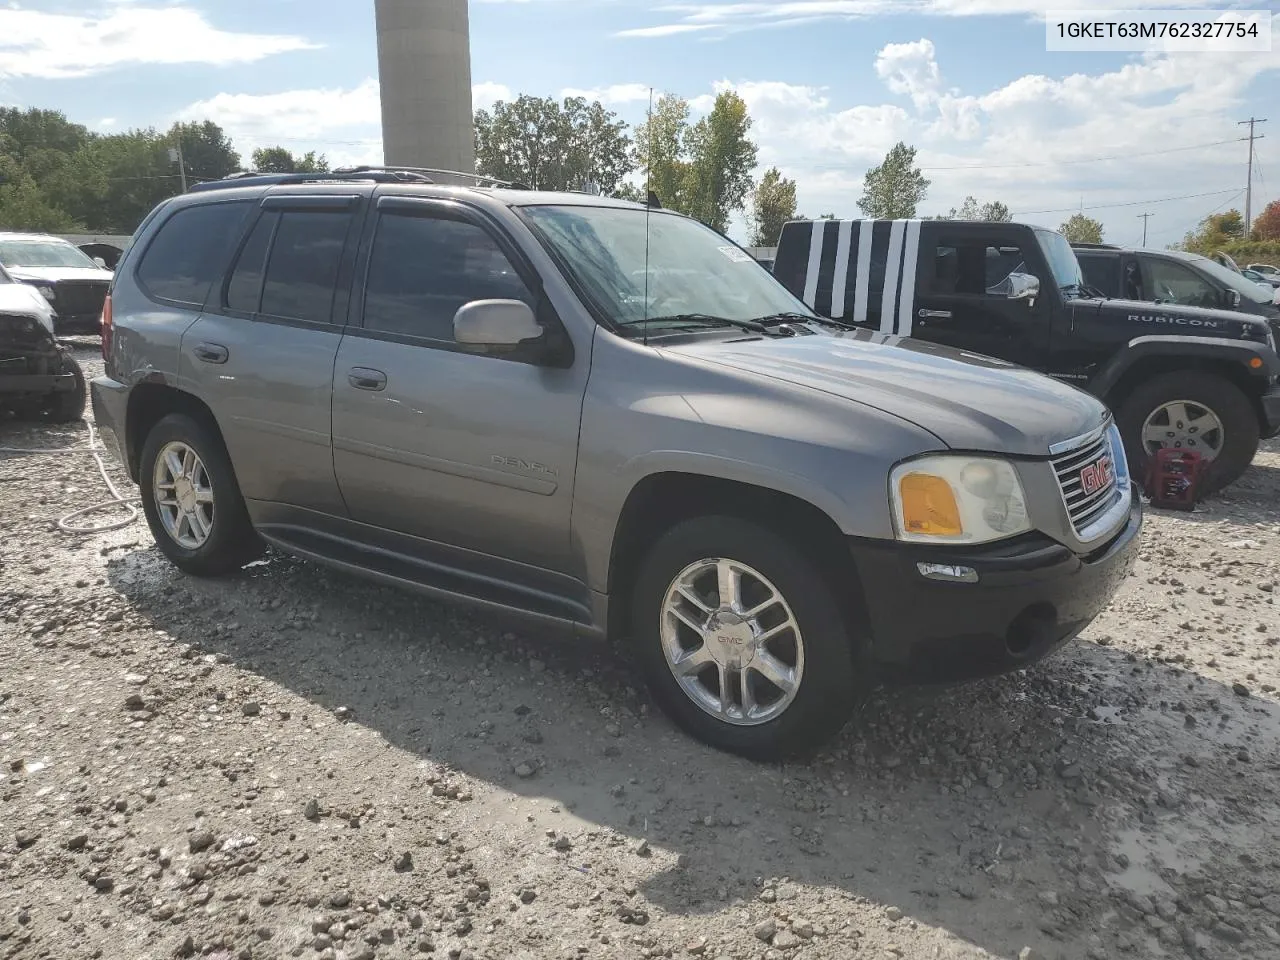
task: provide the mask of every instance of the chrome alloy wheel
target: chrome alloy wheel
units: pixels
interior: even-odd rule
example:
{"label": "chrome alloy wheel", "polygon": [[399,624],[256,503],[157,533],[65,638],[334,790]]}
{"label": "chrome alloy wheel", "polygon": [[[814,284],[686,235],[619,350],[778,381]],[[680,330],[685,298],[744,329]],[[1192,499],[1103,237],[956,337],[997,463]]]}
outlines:
{"label": "chrome alloy wheel", "polygon": [[185,549],[196,550],[206,543],[212,531],[214,519],[214,495],[205,465],[193,448],[179,440],[165,444],[156,460],[153,475],[153,495],[162,525],[173,541]]}
{"label": "chrome alloy wheel", "polygon": [[663,601],[660,635],[666,662],[682,690],[704,711],[729,724],[752,727],[775,719],[791,705],[802,684],[804,665],[804,643],[795,615],[780,591],[760,573],[746,564],[724,558],[699,560],[683,569],[670,584]]}
{"label": "chrome alloy wheel", "polygon": [[1168,402],[1158,407],[1147,417],[1142,430],[1143,443],[1149,454],[1163,448],[1184,449],[1199,453],[1206,461],[1214,461],[1221,452],[1226,438],[1222,422],[1212,409],[1191,401],[1176,400]]}

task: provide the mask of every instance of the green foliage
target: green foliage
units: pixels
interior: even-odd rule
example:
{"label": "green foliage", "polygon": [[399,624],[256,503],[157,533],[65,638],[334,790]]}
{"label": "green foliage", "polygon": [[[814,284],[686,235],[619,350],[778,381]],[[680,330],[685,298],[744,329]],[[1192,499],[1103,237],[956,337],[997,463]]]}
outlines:
{"label": "green foliage", "polygon": [[733,91],[719,93],[711,112],[688,131],[685,140],[689,158],[684,195],[685,211],[717,231],[724,232],[733,213],[743,208],[752,187],[751,175],[757,163],[758,148],[748,135],[752,124],[745,101]]}
{"label": "green foliage", "polygon": [[1251,239],[1255,241],[1280,241],[1280,200],[1275,200],[1268,204],[1259,216],[1254,220]]}
{"label": "green foliage", "polygon": [[946,220],[1009,222],[1013,219],[1007,205],[999,201],[981,203],[971,195],[966,197],[959,209],[953,207],[947,215],[940,215],[935,219]]}
{"label": "green foliage", "polygon": [[252,166],[255,171],[263,173],[305,173],[328,172],[329,168],[328,161],[324,154],[316,154],[313,150],[298,158],[285,147],[276,146],[256,149],[252,155]]}
{"label": "green foliage", "polygon": [[759,247],[770,247],[777,244],[783,225],[796,218],[797,199],[795,182],[782,176],[777,167],[767,170],[753,192],[751,222],[751,245]]}
{"label": "green foliage", "polygon": [[689,127],[689,106],[687,100],[665,93],[657,102],[650,117],[636,129],[634,157],[637,166],[644,175],[648,189],[653,191],[666,208],[687,212],[684,194],[689,168],[685,155],[685,144]]}
{"label": "green foliage", "polygon": [[1244,241],[1244,227],[1243,216],[1239,210],[1232,209],[1225,212],[1211,215],[1200,222],[1196,230],[1186,234],[1180,246],[1186,251],[1210,255],[1230,245]]}
{"label": "green foliage", "polygon": [[857,203],[866,217],[878,219],[898,219],[915,217],[917,208],[931,184],[915,165],[916,149],[899,142],[890,150],[882,164],[868,171],[864,179],[864,193]]}
{"label": "green foliage", "polygon": [[1073,243],[1103,243],[1103,227],[1100,222],[1081,213],[1075,213],[1059,227],[1059,232],[1069,241]]}
{"label": "green foliage", "polygon": [[626,124],[597,102],[589,104],[584,98],[567,98],[559,103],[552,99],[522,95],[512,102],[498,102],[491,111],[479,110],[475,115],[477,169],[481,174],[543,190],[576,190],[595,183],[603,193],[612,194],[634,167]]}

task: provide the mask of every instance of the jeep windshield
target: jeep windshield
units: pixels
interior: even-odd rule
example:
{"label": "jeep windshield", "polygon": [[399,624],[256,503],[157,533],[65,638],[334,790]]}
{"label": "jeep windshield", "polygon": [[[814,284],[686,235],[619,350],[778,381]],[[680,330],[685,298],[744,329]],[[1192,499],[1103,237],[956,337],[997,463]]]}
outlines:
{"label": "jeep windshield", "polygon": [[56,267],[100,269],[96,263],[80,250],[68,242],[52,239],[21,239],[17,240],[0,240],[0,263],[11,269],[26,267]]}
{"label": "jeep windshield", "polygon": [[1035,229],[1034,233],[1057,284],[1062,291],[1070,296],[1079,296],[1084,281],[1079,263],[1067,239],[1059,233],[1044,229]]}
{"label": "jeep windshield", "polygon": [[544,243],[599,313],[623,332],[633,334],[708,328],[760,330],[763,323],[822,321],[742,249],[697,221],[671,213],[626,207],[547,205],[520,209]]}

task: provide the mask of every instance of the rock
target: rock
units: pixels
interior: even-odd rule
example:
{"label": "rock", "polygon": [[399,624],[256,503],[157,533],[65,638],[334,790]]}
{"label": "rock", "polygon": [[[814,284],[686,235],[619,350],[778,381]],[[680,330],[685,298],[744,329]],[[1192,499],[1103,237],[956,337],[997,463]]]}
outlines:
{"label": "rock", "polygon": [[524,761],[517,764],[513,767],[513,771],[516,776],[522,779],[528,779],[533,777],[536,773],[536,767],[527,761]]}
{"label": "rock", "polygon": [[305,818],[312,821],[318,820],[320,815],[320,807],[317,799],[311,798],[305,804],[303,813]]}
{"label": "rock", "polygon": [[552,847],[557,851],[562,852],[566,852],[572,849],[572,842],[567,835],[560,835],[555,840]]}
{"label": "rock", "polygon": [[414,866],[411,853],[410,851],[404,851],[396,860],[393,866],[396,872],[408,872],[412,871]]}
{"label": "rock", "polygon": [[69,836],[65,842],[65,848],[71,851],[76,851],[84,849],[87,845],[88,839],[88,835],[84,833],[80,833]]}
{"label": "rock", "polygon": [[1018,960],[1044,960],[1044,955],[1030,946],[1025,946],[1019,951]]}
{"label": "rock", "polygon": [[804,939],[812,939],[815,934],[815,929],[812,923],[805,921],[797,921],[792,924],[792,930],[799,936]]}
{"label": "rock", "polygon": [[31,846],[36,843],[40,836],[40,832],[24,829],[20,829],[15,832],[14,836],[16,844],[21,850]]}
{"label": "rock", "polygon": [[142,696],[136,692],[127,696],[124,702],[124,708],[129,711],[142,711],[145,707],[145,702]]}
{"label": "rock", "polygon": [[312,943],[313,949],[319,952],[331,947],[333,943],[333,938],[327,933],[319,933],[314,936]]}
{"label": "rock", "polygon": [[255,701],[248,701],[242,705],[241,710],[242,714],[247,717],[255,717],[261,715],[261,705]]}
{"label": "rock", "polygon": [[895,922],[901,919],[903,915],[901,909],[895,906],[889,906],[884,911],[887,919],[892,922]]}
{"label": "rock", "polygon": [[771,942],[776,932],[776,921],[770,917],[756,924],[753,931],[756,938],[761,941],[766,943]]}
{"label": "rock", "polygon": [[650,847],[647,839],[641,839],[636,845],[634,849],[635,854],[642,857],[648,857],[651,853]]}
{"label": "rock", "polygon": [[535,889],[531,887],[523,887],[518,890],[517,895],[521,902],[527,905],[533,902],[537,898],[537,893]]}
{"label": "rock", "polygon": [[1060,777],[1065,780],[1071,780],[1078,779],[1083,775],[1083,771],[1081,767],[1078,763],[1068,763],[1064,762],[1057,765],[1057,772]]}
{"label": "rock", "polygon": [[471,932],[473,928],[473,924],[470,918],[466,917],[462,917],[457,920],[453,927],[454,934],[458,936],[464,936]]}
{"label": "rock", "polygon": [[1245,933],[1237,927],[1224,921],[1218,921],[1211,927],[1211,933],[1216,937],[1228,943],[1237,944],[1244,942],[1246,938]]}
{"label": "rock", "polygon": [[707,937],[699,937],[686,943],[684,948],[686,952],[694,956],[701,956],[705,953],[707,945]]}
{"label": "rock", "polygon": [[93,883],[94,889],[101,893],[106,893],[111,892],[114,888],[114,878],[104,875],[96,878]]}
{"label": "rock", "polygon": [[1057,892],[1053,891],[1041,891],[1038,895],[1038,899],[1041,904],[1047,907],[1053,908],[1059,906],[1059,896]]}
{"label": "rock", "polygon": [[432,952],[436,949],[433,937],[428,934],[419,935],[416,946],[419,952],[426,953]]}
{"label": "rock", "polygon": [[789,929],[784,929],[776,933],[773,939],[772,944],[775,948],[783,950],[789,950],[797,948],[802,942],[801,938]]}
{"label": "rock", "polygon": [[351,897],[349,893],[345,891],[338,891],[329,896],[329,905],[336,909],[343,909],[350,905]]}
{"label": "rock", "polygon": [[1237,696],[1244,697],[1249,697],[1251,691],[1247,686],[1239,682],[1234,682],[1232,685],[1232,690]]}
{"label": "rock", "polygon": [[193,832],[188,839],[189,851],[192,853],[199,853],[211,847],[215,841],[214,833],[206,830]]}

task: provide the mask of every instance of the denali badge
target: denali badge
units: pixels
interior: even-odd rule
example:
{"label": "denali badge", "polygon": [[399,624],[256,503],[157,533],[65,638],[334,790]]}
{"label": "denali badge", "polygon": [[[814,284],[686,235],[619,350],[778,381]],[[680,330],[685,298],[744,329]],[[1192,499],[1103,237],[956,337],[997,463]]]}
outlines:
{"label": "denali badge", "polygon": [[1111,456],[1104,456],[1095,462],[1083,468],[1079,473],[1083,491],[1086,495],[1091,495],[1109,486],[1113,479],[1113,465]]}

